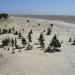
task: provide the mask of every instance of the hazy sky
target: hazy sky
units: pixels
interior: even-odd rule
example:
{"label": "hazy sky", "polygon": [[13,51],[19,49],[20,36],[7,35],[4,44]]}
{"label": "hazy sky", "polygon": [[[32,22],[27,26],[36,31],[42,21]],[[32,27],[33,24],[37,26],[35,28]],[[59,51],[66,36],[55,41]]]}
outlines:
{"label": "hazy sky", "polygon": [[75,0],[0,0],[0,12],[3,13],[1,12],[6,12],[12,14],[32,14],[37,15],[35,14],[42,15],[75,15]]}

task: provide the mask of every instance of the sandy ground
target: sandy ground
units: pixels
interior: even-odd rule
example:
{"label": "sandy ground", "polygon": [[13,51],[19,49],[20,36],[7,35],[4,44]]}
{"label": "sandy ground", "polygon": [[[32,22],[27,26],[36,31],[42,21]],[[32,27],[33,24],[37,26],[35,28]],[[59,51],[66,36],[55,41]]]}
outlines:
{"label": "sandy ground", "polygon": [[[6,27],[7,29],[13,27],[18,31],[22,33],[22,34],[27,40],[27,35],[30,29],[32,29],[33,30],[32,39],[33,50],[29,51],[24,50],[26,49],[21,49],[21,52],[18,52],[18,50],[15,50],[15,54],[11,54],[11,47],[9,51],[5,50],[2,48],[0,48],[0,54],[2,54],[2,56],[0,56],[0,75],[75,75],[75,46],[70,44],[72,44],[72,42],[68,42],[69,38],[72,37],[72,41],[74,41],[73,40],[75,36],[75,25],[73,24],[61,21],[51,20],[45,20],[30,18],[11,17],[7,20],[3,21],[0,20],[0,27],[3,28],[6,24]],[[48,46],[51,40],[54,35],[55,34],[56,34],[59,40],[62,41],[63,41],[62,47],[61,48],[61,52],[49,53],[44,53],[44,51]],[[41,32],[44,34],[45,41],[45,44],[46,46],[44,50],[40,50],[39,45],[34,44],[38,42],[38,40],[37,40]],[[48,31],[47,30],[50,26],[51,23],[53,23],[53,26],[51,35],[49,36],[46,35],[46,31],[45,33],[43,33],[43,29],[44,30]],[[18,37],[12,34],[3,34],[5,35],[0,35],[0,43],[2,39],[6,37],[14,38],[15,36],[16,38]],[[27,19],[31,20],[29,21],[31,22],[27,23]],[[18,40],[19,45],[20,44],[20,40]],[[40,23],[40,26],[38,26],[38,23]],[[24,32],[23,30],[24,27]]]}

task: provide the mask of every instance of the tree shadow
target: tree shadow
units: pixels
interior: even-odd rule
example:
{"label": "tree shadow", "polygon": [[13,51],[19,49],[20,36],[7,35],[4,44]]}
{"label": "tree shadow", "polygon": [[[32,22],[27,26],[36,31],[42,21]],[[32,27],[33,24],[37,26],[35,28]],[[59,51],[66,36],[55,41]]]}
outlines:
{"label": "tree shadow", "polygon": [[44,52],[52,53],[56,52],[60,52],[62,50],[58,49],[51,49],[49,46]]}

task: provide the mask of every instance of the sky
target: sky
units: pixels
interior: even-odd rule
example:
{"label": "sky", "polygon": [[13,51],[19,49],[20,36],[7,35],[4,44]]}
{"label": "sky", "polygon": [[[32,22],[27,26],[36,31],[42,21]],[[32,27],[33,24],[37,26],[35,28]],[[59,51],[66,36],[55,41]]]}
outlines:
{"label": "sky", "polygon": [[0,0],[0,13],[4,13],[15,14],[19,14],[22,15],[20,14],[27,15],[75,15],[75,0]]}

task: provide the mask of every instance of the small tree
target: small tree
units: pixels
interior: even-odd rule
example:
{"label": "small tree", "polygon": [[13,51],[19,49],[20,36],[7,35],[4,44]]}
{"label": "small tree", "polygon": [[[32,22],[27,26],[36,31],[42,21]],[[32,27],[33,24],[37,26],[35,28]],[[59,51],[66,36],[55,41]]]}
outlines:
{"label": "small tree", "polygon": [[28,45],[26,49],[27,50],[32,50],[33,47],[29,42]]}
{"label": "small tree", "polygon": [[5,38],[7,39],[2,40],[2,46],[8,46],[10,43],[10,38]]}
{"label": "small tree", "polygon": [[28,36],[29,42],[32,42],[31,37],[31,33],[29,31]]}
{"label": "small tree", "polygon": [[13,32],[15,30],[13,26],[12,29]]}
{"label": "small tree", "polygon": [[22,36],[20,32],[18,35],[18,36],[20,40]]}
{"label": "small tree", "polygon": [[11,33],[11,28],[9,28],[8,33]]}
{"label": "small tree", "polygon": [[27,23],[29,23],[29,20],[27,20]]}
{"label": "small tree", "polygon": [[51,29],[53,26],[53,24],[51,24]]}
{"label": "small tree", "polygon": [[50,35],[51,33],[51,29],[49,28],[48,27],[47,35]]}
{"label": "small tree", "polygon": [[23,30],[24,32],[24,27]]}
{"label": "small tree", "polygon": [[17,30],[14,34],[14,35],[18,35],[18,34]]}
{"label": "small tree", "polygon": [[33,33],[31,29],[30,32],[31,35]]}
{"label": "small tree", "polygon": [[17,39],[15,38],[14,44],[15,42],[15,46],[17,49]]}
{"label": "small tree", "polygon": [[61,44],[57,38],[55,34],[50,44],[50,46],[54,48],[55,49],[57,49],[59,47],[60,49],[61,45]]}
{"label": "small tree", "polygon": [[12,46],[14,46],[14,42],[13,37],[11,41]]}
{"label": "small tree", "polygon": [[39,40],[41,48],[44,48],[45,46],[43,34],[41,33],[39,37]]}
{"label": "small tree", "polygon": [[75,45],[75,37],[72,44]]}
{"label": "small tree", "polygon": [[1,33],[1,27],[0,29],[0,35]]}
{"label": "small tree", "polygon": [[2,33],[2,34],[6,34],[7,32],[7,31],[4,27]]}
{"label": "small tree", "polygon": [[70,36],[69,41],[70,43],[72,41]]}
{"label": "small tree", "polygon": [[24,47],[27,43],[26,44],[26,39],[22,37],[22,44]]}

